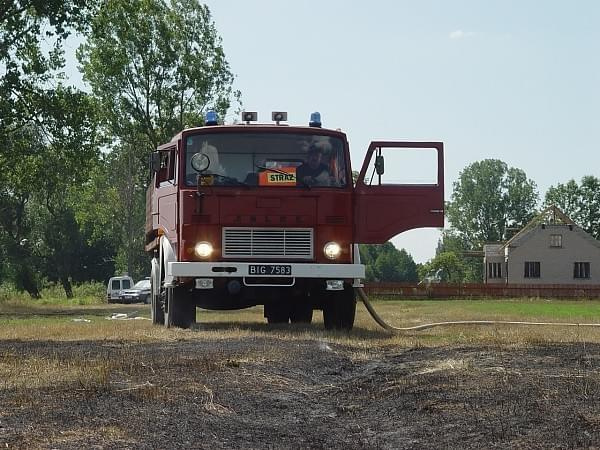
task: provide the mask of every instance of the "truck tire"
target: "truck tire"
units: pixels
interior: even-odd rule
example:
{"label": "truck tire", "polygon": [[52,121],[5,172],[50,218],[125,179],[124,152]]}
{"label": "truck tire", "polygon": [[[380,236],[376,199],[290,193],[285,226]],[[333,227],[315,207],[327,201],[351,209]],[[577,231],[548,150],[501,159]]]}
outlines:
{"label": "truck tire", "polygon": [[161,283],[158,262],[156,258],[152,259],[151,280],[151,290],[150,294],[151,314],[151,319],[153,324],[164,324],[165,321],[164,314],[163,304],[161,296]]}
{"label": "truck tire", "polygon": [[313,314],[313,309],[312,305],[311,298],[306,296],[302,296],[293,299],[290,311],[290,319],[291,323],[302,323],[309,324],[312,322]]}
{"label": "truck tire", "polygon": [[164,323],[167,328],[175,327],[182,328],[190,328],[195,322],[196,306],[186,296],[185,288],[180,286],[166,288],[166,295],[164,317]]}
{"label": "truck tire", "polygon": [[325,328],[331,330],[344,330],[348,331],[352,329],[354,324],[356,309],[356,296],[353,288],[349,285],[345,285],[343,290],[339,291],[330,292],[323,305],[323,315]]}
{"label": "truck tire", "polygon": [[267,320],[267,324],[288,324],[290,320],[290,304],[281,300],[276,302],[270,302],[265,304],[264,309],[264,314]]}

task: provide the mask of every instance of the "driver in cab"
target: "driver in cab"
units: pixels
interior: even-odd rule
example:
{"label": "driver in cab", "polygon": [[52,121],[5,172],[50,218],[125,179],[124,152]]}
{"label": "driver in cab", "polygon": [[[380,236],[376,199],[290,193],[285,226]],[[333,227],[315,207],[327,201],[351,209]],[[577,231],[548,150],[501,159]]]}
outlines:
{"label": "driver in cab", "polygon": [[306,161],[298,167],[296,172],[297,184],[310,187],[313,186],[328,186],[332,185],[334,181],[327,165],[322,162],[323,150],[320,146],[313,144],[308,148]]}
{"label": "driver in cab", "polygon": [[188,184],[196,184],[198,175],[200,178],[203,185],[224,185],[229,184],[227,175],[225,169],[219,162],[219,153],[217,148],[213,145],[204,142],[199,152],[193,154],[187,165],[188,166],[186,180]]}

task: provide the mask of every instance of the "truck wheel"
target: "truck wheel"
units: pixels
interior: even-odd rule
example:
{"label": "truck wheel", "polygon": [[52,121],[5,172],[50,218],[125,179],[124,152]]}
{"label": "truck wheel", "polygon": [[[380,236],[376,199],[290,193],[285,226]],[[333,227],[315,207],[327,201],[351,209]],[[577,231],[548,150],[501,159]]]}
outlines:
{"label": "truck wheel", "polygon": [[305,296],[301,296],[303,297],[294,298],[291,306],[290,315],[290,321],[293,323],[304,323],[308,324],[312,322],[313,312],[312,304],[310,298]]}
{"label": "truck wheel", "polygon": [[329,292],[329,298],[326,298],[323,307],[324,324],[326,329],[351,330],[354,324],[356,309],[356,298],[354,290],[350,285],[345,285],[343,291]]}
{"label": "truck wheel", "polygon": [[152,261],[151,278],[151,289],[150,296],[152,324],[164,324],[164,314],[163,303],[161,300],[161,288],[160,290],[161,283],[158,264],[158,262],[155,257]]}
{"label": "truck wheel", "polygon": [[166,293],[164,317],[164,323],[167,328],[173,327],[184,328],[188,328],[195,323],[195,319],[196,307],[194,303],[190,302],[186,295],[185,287],[179,286],[166,288]]}
{"label": "truck wheel", "polygon": [[271,302],[264,305],[264,314],[267,319],[267,324],[285,324],[289,323],[290,319],[290,304],[283,302]]}

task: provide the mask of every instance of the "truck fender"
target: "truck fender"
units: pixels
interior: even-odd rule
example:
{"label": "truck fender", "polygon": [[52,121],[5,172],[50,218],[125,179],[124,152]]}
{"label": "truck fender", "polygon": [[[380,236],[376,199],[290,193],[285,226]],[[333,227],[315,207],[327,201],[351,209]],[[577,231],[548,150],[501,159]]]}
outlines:
{"label": "truck fender", "polygon": [[169,240],[163,235],[160,242],[160,261],[161,279],[164,273],[164,283],[166,286],[170,286],[173,284],[174,278],[168,271],[168,262],[176,262],[176,257],[175,252]]}

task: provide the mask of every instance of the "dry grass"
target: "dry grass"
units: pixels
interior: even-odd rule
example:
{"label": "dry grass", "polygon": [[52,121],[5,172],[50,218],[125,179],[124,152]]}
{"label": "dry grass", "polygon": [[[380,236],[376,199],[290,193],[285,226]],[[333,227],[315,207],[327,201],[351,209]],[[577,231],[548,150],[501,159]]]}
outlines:
{"label": "dry grass", "polygon": [[[86,306],[63,308],[50,307],[13,310],[5,305],[0,306],[0,339],[71,341],[84,340],[139,342],[172,342],[182,340],[269,337],[286,340],[317,340],[353,346],[358,352],[362,348],[397,346],[402,347],[436,346],[452,344],[490,344],[517,345],[548,342],[600,342],[600,328],[548,326],[447,326],[422,331],[391,334],[379,328],[359,302],[354,330],[350,333],[325,331],[322,327],[322,314],[316,310],[312,326],[269,327],[265,322],[261,306],[238,311],[214,311],[198,310],[198,324],[191,330],[166,329],[151,325],[148,320],[106,320],[114,312],[124,312],[134,316],[149,317],[148,307],[144,305],[124,305]],[[409,326],[433,322],[463,320],[513,320],[560,322],[595,322],[586,312],[586,308],[594,310],[600,306],[600,302],[563,302],[525,299],[520,301],[490,301],[488,308],[483,302],[467,302],[393,301],[375,302],[375,308],[388,323],[397,326]],[[552,314],[557,303],[561,309],[573,305],[572,314],[563,313],[559,318]],[[551,308],[547,311],[539,308],[532,314],[523,314],[522,304]]]}
{"label": "dry grass", "polygon": [[66,360],[58,355],[46,356],[35,355],[27,356],[6,352],[0,355],[0,386],[5,389],[32,389],[56,387],[61,383],[77,386],[83,389],[106,386],[109,381],[109,375],[115,364],[105,359],[100,360],[96,358],[77,358],[70,354]]}
{"label": "dry grass", "polygon": [[[449,448],[474,437],[473,446],[483,446],[491,440],[509,449],[549,439],[574,447],[595,445],[599,420],[595,412],[600,385],[599,329],[550,327],[484,326],[441,327],[419,332],[392,335],[380,329],[359,304],[355,329],[350,333],[324,331],[321,312],[316,312],[313,326],[268,327],[260,307],[239,311],[198,311],[198,324],[190,331],[153,326],[149,320],[107,320],[112,312],[134,312],[148,318],[148,306],[111,305],[62,309],[50,307],[14,310],[0,304],[0,426],[0,446],[57,448],[162,446],[166,441],[179,448],[194,447],[197,430],[202,429],[206,446],[233,448],[245,445],[256,448],[278,446],[273,436],[286,436],[284,447],[333,447],[342,442],[355,442],[357,447],[398,447],[407,437],[399,434],[398,422],[412,424],[401,432],[410,434],[416,447],[433,442]],[[590,321],[586,308],[594,311],[600,302],[571,303],[524,300],[512,302],[376,302],[375,307],[387,321],[398,326],[463,319]],[[518,441],[529,432],[528,424],[536,422],[547,427],[527,441]],[[572,416],[581,407],[581,417],[559,429],[551,420]],[[27,424],[33,422],[40,432],[30,433]],[[163,432],[168,441],[152,440]],[[448,426],[449,434],[434,431]],[[443,440],[453,432],[457,440]],[[305,441],[297,441],[298,436],[312,436]],[[573,436],[560,437],[573,430]]]}
{"label": "dry grass", "polygon": [[[239,311],[198,311],[199,324],[190,330],[168,329],[152,325],[149,320],[107,320],[112,312],[139,312],[135,315],[148,317],[148,307],[140,305],[130,306],[113,305],[62,309],[50,308],[34,308],[29,315],[23,315],[24,311],[0,310],[0,341],[77,342],[95,343],[104,353],[37,354],[21,355],[9,352],[0,355],[0,387],[16,389],[62,387],[73,389],[110,389],[155,398],[164,382],[153,380],[153,356],[133,351],[135,344],[168,344],[185,342],[201,344],[202,340],[221,341],[244,339],[260,339],[266,343],[243,355],[226,355],[203,361],[185,361],[185,354],[172,356],[171,364],[182,364],[192,370],[224,370],[252,364],[256,367],[282,360],[290,355],[282,354],[277,342],[313,342],[319,352],[335,351],[329,345],[342,345],[348,348],[350,357],[356,361],[369,361],[375,349],[386,350],[453,345],[477,345],[509,347],[548,343],[600,343],[600,329],[582,328],[506,326],[468,326],[442,327],[420,332],[390,334],[377,327],[359,303],[355,329],[350,333],[325,331],[322,327],[322,314],[315,311],[315,324],[309,326],[269,327],[264,321],[262,308],[258,307]],[[436,310],[436,305],[416,302],[378,302],[375,307],[390,323],[400,326],[448,320],[493,318],[499,320],[517,320],[514,314],[486,316],[484,311],[475,312],[456,307],[453,302],[445,302],[443,310]],[[439,361],[424,371],[456,370],[468,368],[468,361]],[[199,390],[209,398],[209,388],[201,384]],[[285,380],[268,378],[265,383],[285,383]],[[539,316],[535,320],[552,321],[553,317]],[[83,318],[90,322],[75,321]]]}

